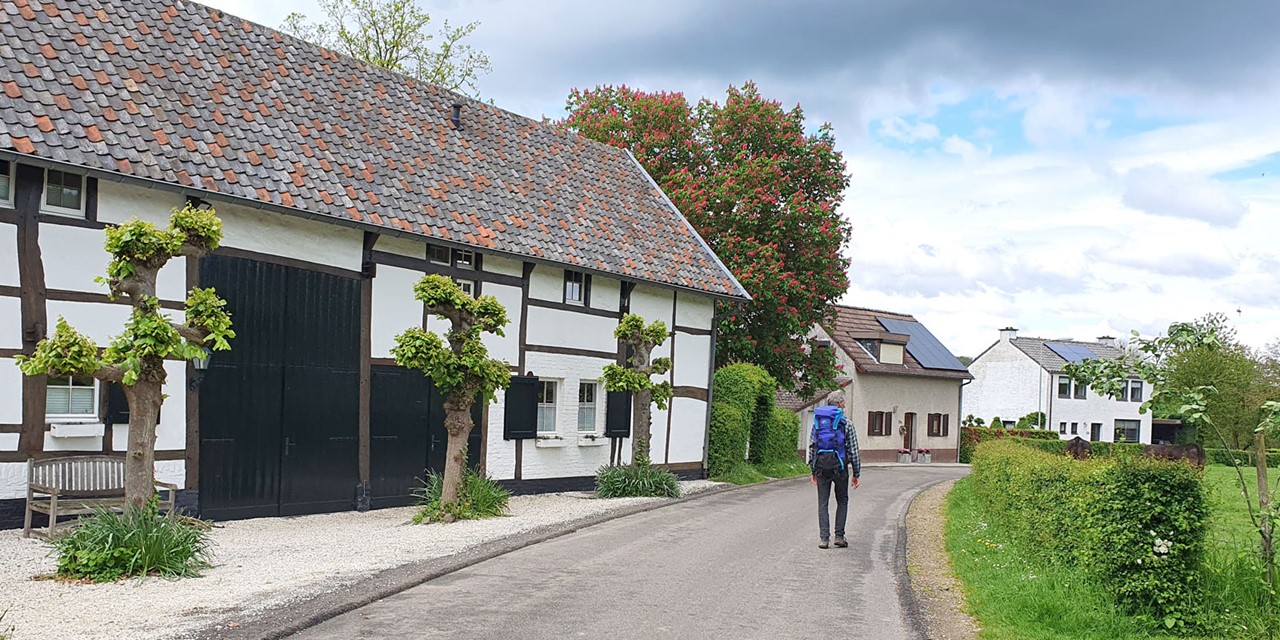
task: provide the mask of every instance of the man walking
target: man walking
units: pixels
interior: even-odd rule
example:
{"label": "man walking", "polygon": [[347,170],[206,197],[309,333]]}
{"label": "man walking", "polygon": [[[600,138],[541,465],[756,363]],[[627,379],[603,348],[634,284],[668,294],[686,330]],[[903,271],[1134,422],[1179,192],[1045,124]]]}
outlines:
{"label": "man walking", "polygon": [[815,409],[809,447],[808,462],[811,472],[811,482],[818,487],[818,512],[820,539],[819,548],[826,549],[830,546],[830,526],[828,504],[833,485],[837,504],[835,523],[835,546],[847,548],[848,544],[844,536],[848,505],[849,488],[858,489],[861,468],[857,438],[843,412],[845,402],[842,391],[834,391],[826,397],[826,405]]}

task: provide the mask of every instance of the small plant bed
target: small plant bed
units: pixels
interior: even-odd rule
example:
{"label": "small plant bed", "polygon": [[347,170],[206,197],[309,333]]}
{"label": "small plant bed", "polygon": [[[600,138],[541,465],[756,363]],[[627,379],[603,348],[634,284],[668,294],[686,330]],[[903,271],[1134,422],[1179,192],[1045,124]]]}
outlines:
{"label": "small plant bed", "polygon": [[57,536],[50,541],[58,558],[56,577],[62,579],[109,582],[135,576],[156,576],[172,578],[198,576],[200,570],[209,567],[209,523],[173,513],[159,514],[154,500],[142,509],[126,508],[123,513],[103,511],[82,520],[68,533]]}
{"label": "small plant bed", "polygon": [[412,518],[414,524],[449,522],[459,520],[475,520],[497,517],[506,515],[511,493],[486,476],[477,473],[470,466],[464,466],[457,501],[453,503],[440,504],[443,482],[442,476],[433,472],[429,475],[418,495],[422,507]]}
{"label": "small plant bed", "polygon": [[661,497],[668,498],[675,498],[681,495],[678,478],[668,470],[647,464],[604,466],[598,472],[596,482],[596,496],[602,498]]}

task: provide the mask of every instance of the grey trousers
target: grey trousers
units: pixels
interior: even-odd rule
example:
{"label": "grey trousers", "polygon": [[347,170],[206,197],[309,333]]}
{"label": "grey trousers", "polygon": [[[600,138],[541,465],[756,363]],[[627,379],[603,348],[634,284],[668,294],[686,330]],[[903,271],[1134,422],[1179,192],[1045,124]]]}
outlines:
{"label": "grey trousers", "polygon": [[830,527],[828,504],[833,484],[837,506],[835,520],[835,536],[844,537],[847,517],[850,482],[850,475],[846,472],[817,476],[819,530],[821,539],[829,539]]}

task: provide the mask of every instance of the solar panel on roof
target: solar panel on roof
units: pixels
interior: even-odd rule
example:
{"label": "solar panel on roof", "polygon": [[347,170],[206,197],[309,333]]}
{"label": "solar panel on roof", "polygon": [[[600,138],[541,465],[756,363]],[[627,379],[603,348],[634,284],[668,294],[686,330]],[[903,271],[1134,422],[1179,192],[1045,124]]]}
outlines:
{"label": "solar panel on roof", "polygon": [[907,350],[924,368],[966,371],[965,366],[958,361],[945,346],[921,324],[917,322],[878,318],[876,319],[888,332],[911,336],[906,346]]}
{"label": "solar panel on roof", "polygon": [[1097,355],[1093,353],[1090,349],[1083,345],[1055,342],[1045,342],[1046,346],[1065,360],[1069,362],[1080,362],[1087,359],[1098,359]]}

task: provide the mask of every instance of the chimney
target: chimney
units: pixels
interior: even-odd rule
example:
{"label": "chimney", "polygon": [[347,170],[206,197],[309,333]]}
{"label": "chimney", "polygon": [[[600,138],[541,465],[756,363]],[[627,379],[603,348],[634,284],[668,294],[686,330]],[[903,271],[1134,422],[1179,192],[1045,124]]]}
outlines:
{"label": "chimney", "polygon": [[1009,341],[1017,337],[1017,329],[1012,327],[1006,327],[999,330],[1000,341]]}
{"label": "chimney", "polygon": [[459,102],[452,105],[452,113],[451,122],[456,130],[461,130],[462,128],[460,119],[462,106]]}
{"label": "chimney", "polygon": [[1101,336],[1097,338],[1097,342],[1104,345],[1110,346],[1119,350],[1124,350],[1124,345],[1120,339],[1112,336]]}

